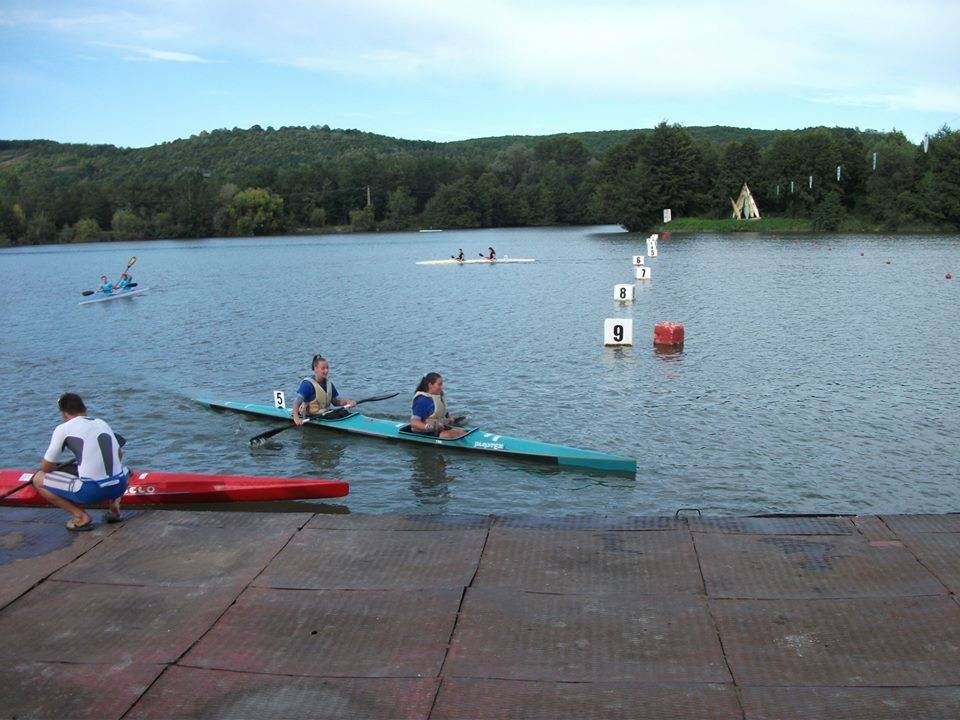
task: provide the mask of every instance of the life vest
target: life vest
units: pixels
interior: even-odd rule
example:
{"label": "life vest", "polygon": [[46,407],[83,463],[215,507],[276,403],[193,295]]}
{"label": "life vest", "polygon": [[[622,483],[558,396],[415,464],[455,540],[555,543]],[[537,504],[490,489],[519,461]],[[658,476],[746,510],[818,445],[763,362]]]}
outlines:
{"label": "life vest", "polygon": [[434,412],[427,418],[423,418],[424,422],[432,420],[439,421],[440,423],[444,422],[447,414],[445,402],[442,395],[435,395],[422,391],[417,391],[413,397],[414,401],[419,396],[429,397],[433,402],[434,406]]}
{"label": "life vest", "polygon": [[305,405],[307,415],[317,415],[323,412],[333,404],[333,382],[327,377],[327,390],[324,390],[320,384],[312,377],[307,377],[306,380],[310,382],[315,391],[315,398]]}

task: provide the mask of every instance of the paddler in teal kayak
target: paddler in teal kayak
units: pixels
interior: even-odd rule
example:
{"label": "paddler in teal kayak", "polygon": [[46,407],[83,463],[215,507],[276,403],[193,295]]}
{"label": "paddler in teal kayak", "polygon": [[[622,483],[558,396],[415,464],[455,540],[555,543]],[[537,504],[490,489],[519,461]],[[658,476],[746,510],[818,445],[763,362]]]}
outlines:
{"label": "paddler in teal kayak", "polygon": [[341,398],[333,382],[328,378],[329,368],[329,363],[322,355],[318,354],[313,357],[312,364],[313,376],[304,378],[299,385],[292,413],[293,422],[299,427],[303,424],[306,417],[318,415],[332,407],[341,407],[348,408],[357,405],[356,401],[349,399]]}
{"label": "paddler in teal kayak", "polygon": [[454,426],[454,420],[447,410],[443,390],[443,377],[438,373],[432,372],[422,377],[413,396],[410,427],[415,432],[428,435],[434,435],[442,439],[457,439],[462,437],[466,434],[466,430]]}
{"label": "paddler in teal kayak", "polygon": [[115,288],[121,290],[126,289],[130,287],[132,283],[132,276],[128,273],[124,272],[121,276],[119,282],[115,286]]}

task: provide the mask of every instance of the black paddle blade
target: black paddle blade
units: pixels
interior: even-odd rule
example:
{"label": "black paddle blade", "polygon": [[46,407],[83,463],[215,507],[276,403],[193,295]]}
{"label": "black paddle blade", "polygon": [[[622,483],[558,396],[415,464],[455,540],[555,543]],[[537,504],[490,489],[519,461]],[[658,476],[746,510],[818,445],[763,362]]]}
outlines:
{"label": "black paddle blade", "polygon": [[251,446],[259,444],[265,440],[279,433],[295,426],[292,421],[289,424],[276,428],[270,430],[252,437],[249,442]]}
{"label": "black paddle blade", "polygon": [[88,296],[96,293],[92,290],[86,290],[81,293],[84,296]]}

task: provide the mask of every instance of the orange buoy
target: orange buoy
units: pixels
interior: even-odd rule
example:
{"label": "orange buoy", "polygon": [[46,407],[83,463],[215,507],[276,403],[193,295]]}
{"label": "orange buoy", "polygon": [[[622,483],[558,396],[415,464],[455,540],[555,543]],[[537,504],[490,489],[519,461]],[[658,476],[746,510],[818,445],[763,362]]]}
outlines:
{"label": "orange buoy", "polygon": [[684,327],[682,323],[668,322],[656,323],[654,327],[654,346],[678,348],[683,346],[684,342]]}

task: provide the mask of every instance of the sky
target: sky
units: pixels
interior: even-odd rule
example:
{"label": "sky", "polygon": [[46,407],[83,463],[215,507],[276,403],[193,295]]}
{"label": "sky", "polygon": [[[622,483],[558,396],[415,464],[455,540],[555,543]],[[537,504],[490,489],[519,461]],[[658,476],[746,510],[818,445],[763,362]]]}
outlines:
{"label": "sky", "polygon": [[960,127],[960,1],[812,0],[715,1],[513,0],[462,3],[455,0],[197,0],[0,0],[0,139],[38,139],[140,148],[217,129],[330,125],[408,139],[446,141],[483,137],[649,128],[663,121],[688,126],[723,125],[761,129],[796,129],[822,125],[902,132],[915,143],[944,126]]}

